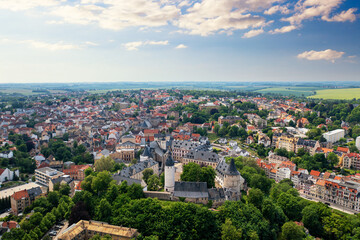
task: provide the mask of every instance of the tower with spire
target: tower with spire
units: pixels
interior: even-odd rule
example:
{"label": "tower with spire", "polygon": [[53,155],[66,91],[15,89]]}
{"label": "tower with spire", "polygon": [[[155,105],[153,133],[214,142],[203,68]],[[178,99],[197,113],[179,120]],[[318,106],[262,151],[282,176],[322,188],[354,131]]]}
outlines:
{"label": "tower with spire", "polygon": [[235,165],[234,160],[235,159],[231,159],[231,161],[226,170],[224,174],[224,188],[232,189],[240,193],[242,181],[240,180],[242,179],[240,174]]}
{"label": "tower with spire", "polygon": [[174,191],[175,183],[175,170],[174,161],[172,157],[172,153],[169,148],[166,155],[168,155],[166,160],[165,163],[165,183],[164,190],[167,192],[172,192]]}

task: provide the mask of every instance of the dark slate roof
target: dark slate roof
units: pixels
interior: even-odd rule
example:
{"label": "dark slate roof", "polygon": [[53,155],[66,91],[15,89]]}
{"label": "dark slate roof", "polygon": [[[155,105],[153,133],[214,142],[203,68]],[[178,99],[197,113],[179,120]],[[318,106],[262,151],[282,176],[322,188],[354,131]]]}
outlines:
{"label": "dark slate roof", "polygon": [[158,143],[159,142],[153,141],[151,142],[150,143],[150,149],[155,152],[158,156],[162,157],[164,154],[164,150],[161,149]]}
{"label": "dark slate roof", "polygon": [[185,141],[181,140],[175,140],[173,141],[172,142],[172,147],[171,145],[172,149],[179,148],[177,149],[181,149],[192,150],[199,146],[199,143],[191,141],[183,140]]}
{"label": "dark slate roof", "polygon": [[150,159],[138,163],[129,167],[127,167],[121,170],[119,175],[123,177],[125,177],[129,178],[137,173],[144,171],[147,168],[149,168],[159,163],[157,163],[157,162],[152,159]]}
{"label": "dark slate roof", "polygon": [[206,182],[175,182],[174,195],[176,197],[195,198],[206,198],[209,196]]}
{"label": "dark slate roof", "polygon": [[115,180],[117,183],[118,184],[122,183],[123,181],[127,181],[127,185],[129,186],[133,184],[140,184],[141,186],[141,180],[125,177],[115,174],[117,175],[115,175],[112,176],[113,180]]}
{"label": "dark slate roof", "polygon": [[236,168],[234,161],[234,159],[232,158],[229,165],[228,164],[228,168],[227,168],[225,173],[226,175],[230,175],[234,176],[236,175],[240,175],[239,171]]}
{"label": "dark slate roof", "polygon": [[153,157],[151,153],[150,147],[149,146],[145,146],[144,152],[140,155],[142,156],[152,158]]}
{"label": "dark slate roof", "polygon": [[42,191],[40,187],[35,187],[33,188],[27,190],[27,191],[29,195],[29,196],[33,196],[34,197],[38,196],[42,194]]}
{"label": "dark slate roof", "polygon": [[196,149],[187,153],[185,157],[186,158],[198,160],[212,162],[217,162],[219,161],[219,157],[217,153],[208,151],[205,151]]}
{"label": "dark slate roof", "polygon": [[172,152],[170,151],[168,151],[168,156],[165,163],[165,166],[174,166],[174,161],[172,156]]}
{"label": "dark slate roof", "polygon": [[297,142],[297,145],[302,145],[310,147],[315,147],[316,143],[318,142],[314,140],[307,140],[300,138],[299,139]]}

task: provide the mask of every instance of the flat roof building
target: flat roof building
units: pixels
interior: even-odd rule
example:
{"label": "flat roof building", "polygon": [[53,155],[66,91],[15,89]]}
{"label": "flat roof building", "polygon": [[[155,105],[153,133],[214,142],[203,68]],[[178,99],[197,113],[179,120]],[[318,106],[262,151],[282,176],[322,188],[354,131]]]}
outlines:
{"label": "flat roof building", "polygon": [[58,237],[58,240],[87,240],[91,238],[97,234],[101,236],[109,235],[114,240],[126,240],[135,239],[138,235],[137,229],[130,228],[117,226],[108,224],[103,222],[93,221],[92,220],[88,221],[82,220],[77,223],[72,225],[64,231],[64,233]]}
{"label": "flat roof building", "polygon": [[49,186],[49,182],[54,179],[58,178],[63,175],[64,175],[64,173],[48,167],[44,167],[44,168],[37,169],[35,170],[35,174],[36,182],[44,186]]}

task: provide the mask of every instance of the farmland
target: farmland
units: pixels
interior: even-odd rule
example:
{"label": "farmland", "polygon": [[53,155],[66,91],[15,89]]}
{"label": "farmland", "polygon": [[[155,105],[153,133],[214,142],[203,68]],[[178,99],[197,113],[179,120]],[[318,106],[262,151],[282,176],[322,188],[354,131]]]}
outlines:
{"label": "farmland", "polygon": [[318,90],[316,91],[316,95],[310,96],[307,98],[314,98],[329,99],[333,99],[350,100],[356,98],[356,99],[360,99],[360,88],[348,88],[346,89],[330,89]]}
{"label": "farmland", "polygon": [[271,93],[273,94],[277,94],[285,96],[297,96],[297,97],[314,95],[316,90],[320,88],[310,87],[276,87],[270,88],[272,87],[268,88],[267,88],[255,91],[257,92],[265,94]]}

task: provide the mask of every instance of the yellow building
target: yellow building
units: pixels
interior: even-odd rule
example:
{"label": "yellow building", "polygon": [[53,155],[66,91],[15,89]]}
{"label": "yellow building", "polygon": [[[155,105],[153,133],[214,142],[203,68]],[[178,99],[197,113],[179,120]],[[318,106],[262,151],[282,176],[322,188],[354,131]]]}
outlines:
{"label": "yellow building", "polygon": [[97,234],[101,236],[109,235],[113,240],[125,240],[136,239],[138,233],[137,229],[123,227],[111,225],[103,222],[81,220],[78,223],[74,224],[67,229],[66,229],[64,233],[58,237],[58,240],[87,240]]}

